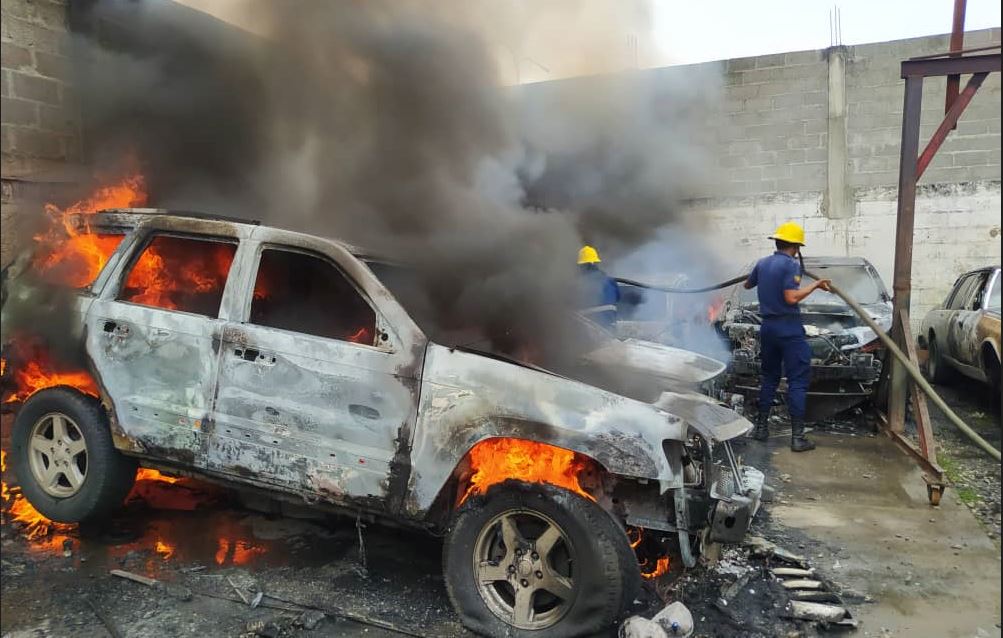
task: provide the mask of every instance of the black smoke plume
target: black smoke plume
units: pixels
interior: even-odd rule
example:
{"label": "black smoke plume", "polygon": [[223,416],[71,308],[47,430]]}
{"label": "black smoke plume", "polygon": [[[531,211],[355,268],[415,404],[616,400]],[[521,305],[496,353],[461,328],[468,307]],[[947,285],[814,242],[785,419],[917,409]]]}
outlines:
{"label": "black smoke plume", "polygon": [[247,2],[253,32],[168,1],[105,0],[76,5],[73,15],[88,149],[96,169],[107,176],[139,166],[149,183],[152,205],[214,212],[348,240],[413,264],[418,282],[410,302],[425,309],[432,332],[471,327],[495,344],[556,336],[575,300],[575,253],[584,240],[620,255],[643,243],[673,219],[688,184],[700,178],[702,159],[688,133],[712,93],[707,86],[688,86],[642,73],[515,88],[502,88],[481,12],[493,5],[475,2],[458,9],[450,2]]}

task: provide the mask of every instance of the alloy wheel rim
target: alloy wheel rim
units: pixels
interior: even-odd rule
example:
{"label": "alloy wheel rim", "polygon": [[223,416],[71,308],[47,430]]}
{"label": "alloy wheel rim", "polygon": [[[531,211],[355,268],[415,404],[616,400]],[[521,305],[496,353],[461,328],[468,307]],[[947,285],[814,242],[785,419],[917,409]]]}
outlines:
{"label": "alloy wheel rim", "polygon": [[473,566],[478,592],[492,613],[508,624],[520,629],[536,630],[548,628],[560,621],[572,605],[576,592],[574,577],[574,548],[564,530],[552,519],[538,512],[526,509],[512,509],[498,514],[483,527],[474,545]]}
{"label": "alloy wheel rim", "polygon": [[59,498],[66,498],[74,495],[81,489],[87,476],[88,462],[87,446],[82,431],[73,419],[61,413],[54,412],[42,416],[31,428],[28,445],[29,465],[34,479],[41,489],[48,495]]}

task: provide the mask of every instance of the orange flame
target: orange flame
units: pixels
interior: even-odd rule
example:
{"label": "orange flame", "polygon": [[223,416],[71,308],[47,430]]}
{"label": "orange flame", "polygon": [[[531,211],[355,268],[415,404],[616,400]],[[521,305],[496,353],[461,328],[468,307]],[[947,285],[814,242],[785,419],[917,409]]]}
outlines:
{"label": "orange flame", "polygon": [[53,283],[78,288],[86,286],[93,282],[122,239],[122,235],[92,233],[86,219],[87,215],[104,209],[143,206],[147,201],[144,178],[137,174],[125,178],[119,183],[100,188],[90,197],[62,209],[52,204],[46,204],[45,209],[52,222],[46,232],[34,236],[40,247],[34,264],[41,276]]}
{"label": "orange flame", "polygon": [[708,306],[706,315],[708,322],[713,323],[720,317],[725,305],[725,300],[724,296],[717,296],[712,300]]}
{"label": "orange flame", "polygon": [[196,244],[188,240],[164,236],[155,238],[144,250],[124,282],[122,298],[134,303],[168,309],[178,309],[180,299],[223,290],[236,248],[233,244],[200,242]]}
{"label": "orange flame", "polygon": [[633,527],[628,527],[626,531],[627,533],[629,543],[631,548],[636,550],[643,539],[643,532],[641,528]]}
{"label": "orange flame", "polygon": [[650,564],[646,561],[641,564],[641,574],[643,578],[650,580],[655,579],[669,572],[670,564],[670,560],[668,556],[665,556],[657,558],[654,570],[648,571],[645,568]]}
{"label": "orange flame", "polygon": [[[50,549],[62,549],[62,535],[74,529],[73,525],[52,522],[37,511],[23,496],[18,488],[10,488],[7,484],[5,479],[0,482],[4,512],[10,516],[12,521],[17,523],[21,526],[22,534],[30,541],[40,541],[56,533],[59,538],[53,538],[45,545]],[[7,469],[6,460],[6,451],[0,449],[0,472],[6,473]]]}
{"label": "orange flame", "polygon": [[[99,396],[98,387],[92,376],[87,371],[59,369],[42,345],[35,340],[28,338],[13,340],[9,347],[15,358],[15,364],[12,368],[13,390],[10,395],[3,398],[3,402],[7,403],[25,400],[39,390],[59,386],[68,386],[95,397]],[[6,374],[7,363],[6,359],[2,359],[2,371]]]}
{"label": "orange flame", "polygon": [[161,539],[159,539],[155,542],[154,551],[165,560],[169,559],[173,556],[176,549],[174,545],[166,542]]}
{"label": "orange flame", "polygon": [[[643,578],[651,580],[659,577],[669,572],[670,562],[668,555],[656,558],[654,567],[651,567],[651,562],[647,557],[639,560],[640,571]],[[639,527],[627,526],[626,531],[630,546],[637,554],[643,540],[645,539],[644,528]],[[649,543],[639,552],[644,555],[657,546]]]}
{"label": "orange flame", "polygon": [[217,551],[215,555],[215,561],[217,565],[225,565],[228,561],[231,565],[238,566],[245,565],[252,561],[255,557],[265,553],[265,548],[254,544],[244,539],[237,539],[233,540],[220,537]]}
{"label": "orange flame", "polygon": [[469,480],[469,487],[461,499],[461,503],[473,494],[483,494],[492,486],[510,479],[534,483],[546,483],[572,491],[595,502],[594,497],[584,490],[579,481],[579,477],[582,473],[593,469],[593,464],[587,457],[572,451],[537,442],[510,438],[493,438],[482,441],[473,447],[469,453],[470,465],[473,472]]}

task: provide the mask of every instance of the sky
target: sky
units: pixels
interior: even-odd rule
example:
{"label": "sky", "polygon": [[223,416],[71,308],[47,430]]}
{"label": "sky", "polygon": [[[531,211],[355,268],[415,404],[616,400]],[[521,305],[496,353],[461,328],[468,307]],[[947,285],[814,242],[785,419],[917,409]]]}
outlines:
{"label": "sky", "polygon": [[[653,41],[659,47],[650,54],[665,57],[664,63],[689,63],[782,52],[830,47],[829,15],[834,6],[841,10],[842,44],[850,45],[899,39],[951,32],[954,0],[840,0],[836,2],[821,0],[702,0],[698,2],[679,0],[653,0]],[[1000,0],[967,0],[965,30],[975,30],[1001,26]]]}

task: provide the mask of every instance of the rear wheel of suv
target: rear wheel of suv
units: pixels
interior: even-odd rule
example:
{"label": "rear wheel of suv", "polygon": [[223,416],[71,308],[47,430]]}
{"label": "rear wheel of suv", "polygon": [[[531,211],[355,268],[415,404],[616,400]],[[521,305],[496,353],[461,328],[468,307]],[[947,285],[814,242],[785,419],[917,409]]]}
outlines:
{"label": "rear wheel of suv", "polygon": [[570,637],[609,631],[627,603],[632,601],[640,582],[637,562],[625,534],[609,514],[594,503],[568,491],[550,486],[507,481],[491,489],[486,496],[472,498],[456,513],[444,546],[444,573],[448,593],[465,626],[483,635]]}
{"label": "rear wheel of suv", "polygon": [[951,379],[951,371],[943,357],[940,347],[935,336],[931,333],[929,340],[927,366],[927,373],[931,380],[936,383],[945,383]]}
{"label": "rear wheel of suv", "polygon": [[21,408],[15,420],[11,443],[12,465],[23,493],[29,503],[45,517],[58,522],[72,523],[98,519],[120,505],[134,484],[137,463],[117,451],[113,444],[106,414],[97,400],[69,388],[57,387],[36,392]]}

